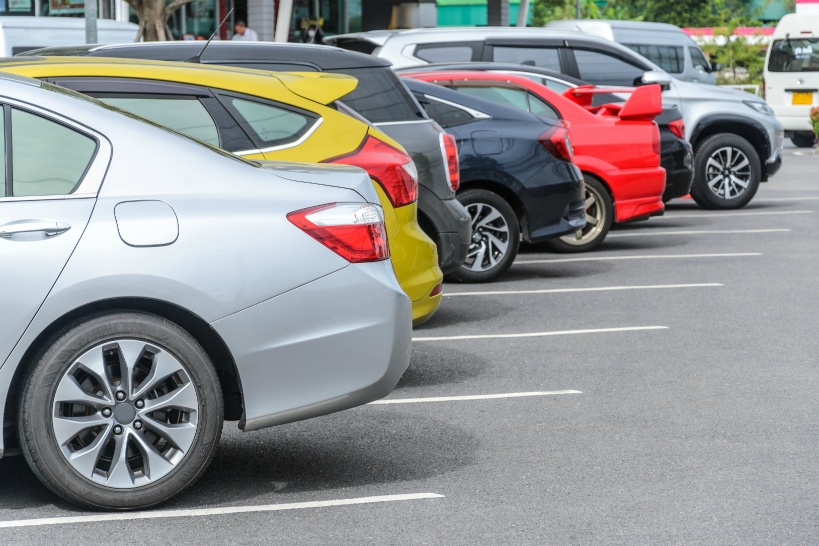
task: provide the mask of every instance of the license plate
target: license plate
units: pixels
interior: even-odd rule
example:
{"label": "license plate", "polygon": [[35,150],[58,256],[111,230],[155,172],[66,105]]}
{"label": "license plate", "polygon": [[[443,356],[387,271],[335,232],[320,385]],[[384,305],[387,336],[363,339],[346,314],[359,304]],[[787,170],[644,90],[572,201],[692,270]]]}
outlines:
{"label": "license plate", "polygon": [[813,92],[793,92],[792,101],[792,105],[811,105],[813,102]]}

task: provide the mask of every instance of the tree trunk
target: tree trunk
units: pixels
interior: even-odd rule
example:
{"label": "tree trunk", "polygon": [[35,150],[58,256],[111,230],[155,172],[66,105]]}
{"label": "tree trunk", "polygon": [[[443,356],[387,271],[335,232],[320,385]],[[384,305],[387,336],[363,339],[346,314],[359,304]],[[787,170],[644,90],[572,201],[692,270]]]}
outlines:
{"label": "tree trunk", "polygon": [[167,23],[171,14],[183,5],[191,2],[193,0],[174,0],[167,5],[165,0],[126,0],[130,6],[134,8],[139,21],[139,28],[136,40],[137,42],[141,38],[144,42],[157,41],[165,41],[173,39],[172,35],[168,30]]}

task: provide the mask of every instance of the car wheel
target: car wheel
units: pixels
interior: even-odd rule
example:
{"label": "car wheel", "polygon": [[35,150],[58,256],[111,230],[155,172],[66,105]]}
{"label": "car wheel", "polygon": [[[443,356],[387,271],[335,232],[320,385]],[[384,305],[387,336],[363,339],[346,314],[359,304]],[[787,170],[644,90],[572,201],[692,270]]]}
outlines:
{"label": "car wheel", "polygon": [[692,198],[702,207],[708,209],[737,209],[746,205],[754,196],[758,189],[761,178],[761,164],[758,154],[751,144],[743,138],[732,134],[718,134],[708,138],[697,147],[695,155],[695,179],[691,191]]}
{"label": "car wheel", "polygon": [[814,134],[809,132],[798,132],[791,135],[791,140],[794,145],[801,148],[811,148],[814,146],[816,138]]}
{"label": "car wheel", "polygon": [[599,246],[605,239],[611,227],[613,220],[613,207],[612,198],[603,184],[598,180],[589,176],[585,176],[586,197],[586,224],[581,230],[546,242],[546,246],[557,252],[574,253],[589,251]]}
{"label": "car wheel", "polygon": [[458,269],[449,275],[451,279],[460,282],[476,283],[492,281],[502,274],[511,266],[518,252],[520,237],[518,218],[510,205],[498,194],[487,190],[476,189],[464,191],[457,197],[470,214],[472,225],[472,238],[465,263]]}
{"label": "car wheel", "polygon": [[21,447],[29,466],[42,482],[60,496],[76,504],[93,509],[121,510],[149,508],[168,500],[195,482],[206,471],[219,440],[223,421],[223,401],[218,377],[210,360],[201,346],[182,328],[153,314],[137,312],[105,313],[76,322],[46,344],[34,363],[21,391],[18,422]]}

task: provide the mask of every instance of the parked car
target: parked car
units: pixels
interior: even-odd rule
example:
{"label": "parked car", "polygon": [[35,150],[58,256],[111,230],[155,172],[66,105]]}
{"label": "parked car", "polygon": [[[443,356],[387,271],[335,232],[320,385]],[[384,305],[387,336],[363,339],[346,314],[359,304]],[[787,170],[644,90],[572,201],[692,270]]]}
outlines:
{"label": "parked car", "polygon": [[586,191],[585,202],[586,226],[581,230],[546,243],[556,251],[579,252],[594,249],[604,241],[612,224],[645,219],[664,212],[662,197],[665,187],[665,172],[659,164],[659,131],[653,120],[662,110],[659,86],[636,88],[622,108],[609,104],[593,112],[577,103],[581,101],[575,94],[590,95],[596,91],[591,86],[572,88],[563,96],[524,76],[473,71],[441,71],[403,74],[409,77],[450,87],[460,92],[488,100],[494,103],[527,111],[546,119],[566,120],[572,138],[574,162],[583,173]]}
{"label": "parked car", "polygon": [[784,125],[785,133],[797,147],[812,147],[816,139],[809,120],[810,108],[819,106],[819,13],[786,14],[778,23],[767,51],[763,79],[764,96],[773,109],[777,118]]}
{"label": "parked car", "polygon": [[[681,113],[676,106],[664,106],[662,113],[655,118],[660,132],[660,164],[666,172],[666,184],[662,200],[666,202],[679,197],[687,196],[690,192],[694,174],[693,163],[693,148],[685,138],[685,128]],[[411,72],[474,70],[521,76],[528,78],[547,87],[560,94],[575,87],[591,85],[581,80],[568,76],[556,71],[533,66],[497,63],[466,62],[468,63],[438,63],[402,69],[398,69],[396,73]],[[614,93],[594,95],[593,106],[626,100]]]}
{"label": "parked car", "polygon": [[[383,213],[367,173],[353,167],[253,163],[74,92],[38,81],[0,73],[7,183],[0,190],[0,282],[0,423],[15,423],[22,451],[34,474],[55,493],[78,505],[97,510],[143,509],[162,503],[194,483],[205,472],[219,441],[224,419],[239,420],[239,429],[249,431],[351,408],[388,395],[408,366],[411,338],[411,307],[390,266]],[[0,455],[13,440],[0,438]]]}
{"label": "parked car", "polygon": [[565,125],[559,120],[546,120],[530,114],[434,85],[407,78],[407,85],[431,117],[455,137],[459,150],[461,185],[457,196],[470,213],[472,220],[472,240],[465,264],[450,276],[455,280],[466,282],[484,282],[496,279],[511,266],[517,254],[520,241],[538,243],[582,229],[586,223],[583,176],[572,162],[572,143]]}
{"label": "parked car", "polygon": [[323,72],[351,75],[360,81],[358,86],[348,94],[340,98],[344,104],[371,122],[374,126],[400,143],[414,160],[419,177],[418,220],[423,230],[437,243],[440,266],[444,273],[456,270],[464,261],[469,243],[469,215],[454,197],[457,189],[456,167],[457,151],[443,139],[444,131],[427,117],[412,96],[389,68],[389,63],[367,55],[314,44],[286,44],[239,42],[212,42],[203,50],[202,43],[165,42],[148,44],[123,44],[108,46],[95,45],[38,50],[37,55],[82,55],[96,57],[136,58],[171,61],[192,61],[209,65],[220,65],[278,71]]}
{"label": "parked car", "polygon": [[710,64],[700,46],[679,27],[670,24],[653,22],[589,19],[551,20],[545,28],[558,30],[579,31],[613,41],[623,45],[643,56],[676,78],[684,81],[716,84],[715,70]]}
{"label": "parked car", "polygon": [[447,62],[488,61],[527,64],[556,70],[596,85],[623,86],[658,83],[664,87],[663,100],[665,106],[678,106],[683,116],[687,139],[693,145],[695,174],[691,195],[703,208],[726,209],[741,208],[751,201],[761,182],[766,181],[781,168],[783,129],[764,100],[751,94],[722,87],[686,82],[672,78],[658,66],[625,46],[579,32],[542,29],[504,27],[500,28],[453,28],[366,32],[329,37],[324,40],[337,46],[368,52],[391,61],[396,68],[409,67],[437,60],[446,54]]}
{"label": "parked car", "polygon": [[384,209],[393,261],[399,281],[413,303],[413,319],[417,325],[429,319],[440,304],[443,275],[437,264],[436,246],[420,228],[416,220],[417,180],[413,162],[400,146],[385,134],[327,106],[356,87],[356,81],[349,76],[316,73],[303,75],[262,73],[252,70],[135,60],[57,57],[49,59],[15,57],[13,61],[0,62],[0,70],[43,79],[98,98],[246,158],[255,159],[340,163],[363,167],[370,173]]}

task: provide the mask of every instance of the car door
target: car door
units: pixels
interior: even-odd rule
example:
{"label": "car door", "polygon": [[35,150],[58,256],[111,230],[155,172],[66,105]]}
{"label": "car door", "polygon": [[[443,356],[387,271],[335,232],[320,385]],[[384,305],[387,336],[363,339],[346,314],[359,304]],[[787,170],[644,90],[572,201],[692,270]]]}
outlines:
{"label": "car door", "polygon": [[2,106],[0,144],[3,150],[0,195],[0,335],[0,364],[4,363],[51,290],[81,237],[88,222],[111,155],[111,145],[102,137],[71,121],[26,105],[5,102]]}

